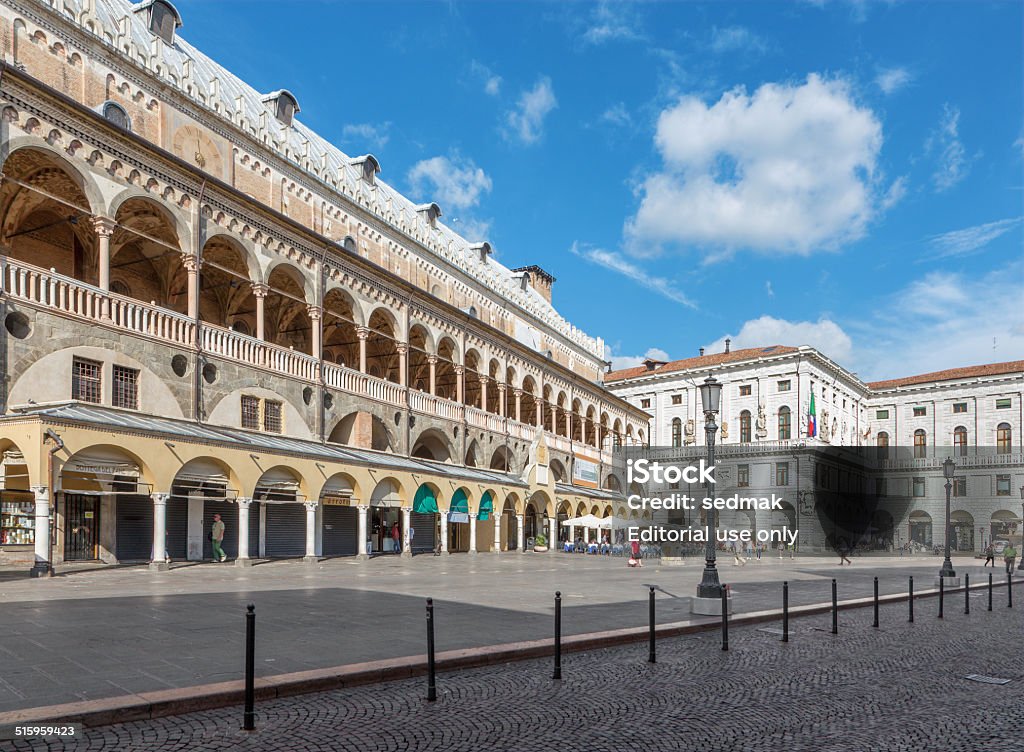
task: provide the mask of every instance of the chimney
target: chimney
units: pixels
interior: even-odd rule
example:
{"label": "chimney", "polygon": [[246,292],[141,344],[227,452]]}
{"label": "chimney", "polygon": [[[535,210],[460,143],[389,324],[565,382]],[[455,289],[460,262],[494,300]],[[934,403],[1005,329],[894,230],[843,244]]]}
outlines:
{"label": "chimney", "polygon": [[726,338],[725,343],[725,354],[729,354],[730,352],[731,340],[730,338]]}
{"label": "chimney", "polygon": [[700,347],[699,350],[699,356],[702,357],[705,355],[705,349],[704,347]]}
{"label": "chimney", "polygon": [[511,270],[513,274],[521,275],[522,280],[529,286],[535,290],[550,304],[552,300],[552,287],[556,279],[550,274],[537,265],[532,265]]}

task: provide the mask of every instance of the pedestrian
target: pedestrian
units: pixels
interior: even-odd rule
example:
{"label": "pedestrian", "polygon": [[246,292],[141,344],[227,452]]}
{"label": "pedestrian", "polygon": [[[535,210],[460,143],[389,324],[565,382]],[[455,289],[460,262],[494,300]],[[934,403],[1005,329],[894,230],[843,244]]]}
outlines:
{"label": "pedestrian", "polygon": [[1011,543],[1004,548],[1003,553],[1004,562],[1006,566],[1006,573],[1012,575],[1014,568],[1017,552]]}
{"label": "pedestrian", "polygon": [[735,540],[732,544],[732,550],[734,558],[734,566],[736,565],[745,566],[746,561],[741,555],[741,544]]}
{"label": "pedestrian", "polygon": [[227,558],[222,548],[222,544],[225,533],[225,525],[219,514],[213,514],[214,521],[211,528],[210,539],[212,544],[213,558],[215,562],[225,562]]}
{"label": "pedestrian", "polygon": [[411,525],[407,532],[408,545],[410,554],[412,554],[413,550],[413,543],[415,534],[415,530]]}
{"label": "pedestrian", "polygon": [[991,563],[994,569],[995,554],[993,545],[989,543],[984,552],[986,557],[983,567],[987,567]]}
{"label": "pedestrian", "polygon": [[761,559],[765,544],[763,542],[757,544],[755,548],[757,560],[760,561]]}
{"label": "pedestrian", "polygon": [[640,552],[640,544],[638,540],[633,540],[631,543],[631,556],[627,563],[628,567],[642,567],[642,562]]}
{"label": "pedestrian", "polygon": [[839,541],[837,550],[841,558],[840,563],[841,567],[844,563],[852,565],[852,561],[850,560],[848,555],[850,550],[849,545],[845,538],[844,538]]}
{"label": "pedestrian", "polygon": [[396,554],[401,554],[401,532],[399,523],[395,520],[391,531],[391,535],[393,542],[393,549]]}

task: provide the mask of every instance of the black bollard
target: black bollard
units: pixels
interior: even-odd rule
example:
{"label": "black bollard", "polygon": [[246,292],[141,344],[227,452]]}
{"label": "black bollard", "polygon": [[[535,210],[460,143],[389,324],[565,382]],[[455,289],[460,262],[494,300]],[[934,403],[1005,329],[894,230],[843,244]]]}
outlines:
{"label": "black bollard", "polygon": [[427,701],[436,701],[435,662],[434,629],[434,612],[432,598],[427,598],[426,603],[427,647],[428,675]]}
{"label": "black bollard", "polygon": [[992,612],[993,596],[993,576],[991,572],[988,575],[988,605],[987,610]]}
{"label": "black bollard", "polygon": [[909,622],[912,623],[914,622],[914,593],[913,576],[909,576],[909,597],[908,601],[909,607]]}
{"label": "black bollard", "polygon": [[970,585],[969,574],[965,573],[965,608],[964,612],[966,616],[970,614]]}
{"label": "black bollard", "polygon": [[254,668],[255,646],[255,621],[254,604],[248,604],[246,618],[246,647],[245,670],[245,685],[243,729],[248,731],[255,730],[254,715]]}
{"label": "black bollard", "polygon": [[874,616],[873,625],[874,629],[879,627],[879,599],[878,576],[874,577],[873,590],[873,610]]}
{"label": "black bollard", "polygon": [[941,619],[943,618],[944,597],[944,578],[940,576],[939,587],[939,601],[938,618]]}
{"label": "black bollard", "polygon": [[1007,608],[1013,608],[1012,591],[1012,574],[1007,572],[1007,591],[1008,599]]}
{"label": "black bollard", "polygon": [[649,654],[648,663],[656,663],[656,655],[655,616],[655,590],[654,586],[650,586],[649,597]]}
{"label": "black bollard", "polygon": [[721,592],[722,614],[722,651],[728,651],[728,586],[723,584]]}
{"label": "black bollard", "polygon": [[554,663],[553,680],[561,680],[561,592],[556,590],[555,599],[554,656]]}
{"label": "black bollard", "polygon": [[837,585],[836,580],[834,577],[831,582],[832,592],[832,634],[838,634],[838,616],[837,593]]}
{"label": "black bollard", "polygon": [[789,605],[789,590],[788,581],[784,581],[783,586],[783,629],[782,642],[789,642],[789,615],[788,611]]}

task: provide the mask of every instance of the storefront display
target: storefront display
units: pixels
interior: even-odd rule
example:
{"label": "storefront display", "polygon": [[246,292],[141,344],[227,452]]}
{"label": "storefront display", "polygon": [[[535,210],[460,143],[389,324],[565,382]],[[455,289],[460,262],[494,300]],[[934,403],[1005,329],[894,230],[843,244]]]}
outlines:
{"label": "storefront display", "polygon": [[35,540],[35,504],[30,495],[26,500],[26,495],[5,493],[0,496],[0,545],[33,545]]}

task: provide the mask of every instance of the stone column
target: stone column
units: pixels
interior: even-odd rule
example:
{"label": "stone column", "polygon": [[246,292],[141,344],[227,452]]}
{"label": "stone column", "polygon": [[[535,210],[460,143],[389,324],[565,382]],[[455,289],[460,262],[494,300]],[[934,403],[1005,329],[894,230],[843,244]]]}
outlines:
{"label": "stone column", "polygon": [[241,567],[247,567],[252,565],[249,549],[250,525],[250,510],[253,499],[246,497],[241,497],[235,500],[239,507],[238,530],[238,552],[235,565]]}
{"label": "stone column", "polygon": [[440,550],[443,556],[449,554],[448,547],[448,526],[449,528],[448,516],[446,512],[439,513],[440,519]]}
{"label": "stone column", "polygon": [[522,422],[521,411],[521,400],[523,393],[522,389],[513,389],[513,393],[515,402],[515,420],[518,422]]}
{"label": "stone column", "polygon": [[192,319],[198,319],[199,313],[199,281],[200,261],[195,255],[189,254],[182,254],[182,262],[187,274],[187,315]]}
{"label": "stone column", "polygon": [[456,364],[454,368],[456,375],[456,401],[460,404],[464,402],[464,381],[465,367],[460,364]]}
{"label": "stone column", "polygon": [[548,538],[549,542],[549,551],[554,551],[558,543],[558,525],[557,516],[549,518],[549,534]]}
{"label": "stone column", "polygon": [[367,517],[369,507],[365,505],[359,505],[358,508],[358,552],[357,559],[365,560],[369,558],[369,554],[367,550]]}
{"label": "stone column", "polygon": [[468,554],[477,554],[477,521],[478,515],[474,513],[469,514],[470,534],[469,549]]}
{"label": "stone column", "polygon": [[505,418],[506,412],[506,385],[503,383],[497,383],[498,395],[498,415]]}
{"label": "stone column", "polygon": [[[104,217],[94,217],[93,222],[93,228],[98,240],[98,286],[105,292],[110,292],[110,239],[116,226],[114,220]],[[110,319],[110,301],[105,296],[102,302],[101,315],[102,319]]]}
{"label": "stone column", "polygon": [[322,360],[322,308],[314,305],[307,305],[307,311],[311,321],[312,338],[312,350],[311,355],[318,360]]}
{"label": "stone column", "polygon": [[306,501],[304,504],[306,512],[306,548],[304,560],[308,563],[317,563],[319,559],[316,554],[316,513],[318,505],[318,501]]}
{"label": "stone column", "polygon": [[251,286],[256,303],[256,336],[260,341],[265,341],[265,300],[269,292],[269,288],[266,284],[253,283]]}
{"label": "stone column", "polygon": [[407,386],[407,366],[408,344],[399,342],[395,346],[399,356],[399,382],[400,386],[405,387]]}
{"label": "stone column", "polygon": [[151,560],[149,567],[150,571],[165,571],[170,567],[166,549],[166,506],[169,497],[169,493],[152,493],[151,497],[154,506],[153,527],[153,540]]}
{"label": "stone column", "polygon": [[517,514],[517,548],[521,554],[525,551],[525,544],[526,546],[524,531],[525,533],[525,519],[523,514]]}
{"label": "stone column", "polygon": [[488,407],[487,394],[487,388],[489,380],[487,376],[479,376],[480,388],[480,409],[486,412]]}
{"label": "stone column", "polygon": [[31,489],[35,497],[34,530],[34,563],[30,573],[32,577],[48,577],[52,575],[52,566],[50,560],[50,499],[48,486],[35,486]]}
{"label": "stone column", "polygon": [[576,526],[572,524],[568,526],[568,539],[570,543],[575,544],[576,536]]}
{"label": "stone column", "polygon": [[411,508],[406,507],[402,509],[402,521],[403,545],[401,557],[412,557],[410,534],[411,526]]}
{"label": "stone column", "polygon": [[501,536],[502,522],[504,515],[503,513],[499,513],[495,514],[494,515],[494,542],[493,553],[497,554],[501,554]]}
{"label": "stone column", "polygon": [[535,410],[536,426],[543,429],[543,408],[544,402],[539,399],[535,399]]}
{"label": "stone column", "polygon": [[439,358],[435,355],[428,355],[427,359],[429,366],[429,393],[433,396],[437,396],[436,381],[436,368]]}
{"label": "stone column", "polygon": [[556,405],[552,404],[551,407],[551,433],[557,435],[557,421],[558,409]]}
{"label": "stone column", "polygon": [[367,373],[367,342],[370,331],[367,327],[357,327],[357,336],[359,343],[359,369],[361,373]]}
{"label": "stone column", "polygon": [[569,410],[564,412],[565,422],[565,426],[566,438],[572,439],[572,414]]}

